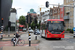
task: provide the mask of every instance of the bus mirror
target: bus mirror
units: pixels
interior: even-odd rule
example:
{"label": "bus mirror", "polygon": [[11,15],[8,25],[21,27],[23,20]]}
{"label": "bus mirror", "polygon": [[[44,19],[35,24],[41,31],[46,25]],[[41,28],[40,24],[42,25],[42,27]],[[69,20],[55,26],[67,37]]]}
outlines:
{"label": "bus mirror", "polygon": [[65,24],[63,20],[63,25],[65,28]]}
{"label": "bus mirror", "polygon": [[47,25],[46,24],[45,29],[47,29]]}

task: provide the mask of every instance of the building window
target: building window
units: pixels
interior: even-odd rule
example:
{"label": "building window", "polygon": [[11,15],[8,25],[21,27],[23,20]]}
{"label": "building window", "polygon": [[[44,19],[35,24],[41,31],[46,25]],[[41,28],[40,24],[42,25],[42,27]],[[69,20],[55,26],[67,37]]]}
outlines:
{"label": "building window", "polygon": [[64,8],[67,10],[68,10],[68,7]]}
{"label": "building window", "polygon": [[72,15],[74,16],[74,11],[72,11]]}
{"label": "building window", "polygon": [[70,0],[69,1],[70,3]]}
{"label": "building window", "polygon": [[63,14],[61,14],[61,17],[63,17]]}
{"label": "building window", "polygon": [[66,0],[66,3],[68,3],[68,0]]}
{"label": "building window", "polygon": [[68,21],[71,23],[74,21],[72,20]]}
{"label": "building window", "polygon": [[72,16],[72,10],[70,13],[70,16]]}
{"label": "building window", "polygon": [[63,8],[61,8],[61,11],[63,11]]}

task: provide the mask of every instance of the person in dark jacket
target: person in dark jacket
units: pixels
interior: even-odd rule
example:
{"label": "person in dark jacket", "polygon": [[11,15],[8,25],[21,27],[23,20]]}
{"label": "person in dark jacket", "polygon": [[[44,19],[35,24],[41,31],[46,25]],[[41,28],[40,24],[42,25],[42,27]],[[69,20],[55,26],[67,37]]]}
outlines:
{"label": "person in dark jacket", "polygon": [[16,39],[17,38],[21,37],[20,36],[17,31],[15,37],[16,35]]}

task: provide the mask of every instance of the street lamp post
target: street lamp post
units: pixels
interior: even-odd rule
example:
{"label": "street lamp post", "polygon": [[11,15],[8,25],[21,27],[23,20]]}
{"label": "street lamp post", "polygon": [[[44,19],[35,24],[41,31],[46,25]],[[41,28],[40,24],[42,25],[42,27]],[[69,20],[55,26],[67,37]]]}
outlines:
{"label": "street lamp post", "polygon": [[[17,27],[16,23],[15,22],[15,32]],[[18,10],[22,8],[20,8],[15,9]],[[19,30],[18,31],[19,33]]]}

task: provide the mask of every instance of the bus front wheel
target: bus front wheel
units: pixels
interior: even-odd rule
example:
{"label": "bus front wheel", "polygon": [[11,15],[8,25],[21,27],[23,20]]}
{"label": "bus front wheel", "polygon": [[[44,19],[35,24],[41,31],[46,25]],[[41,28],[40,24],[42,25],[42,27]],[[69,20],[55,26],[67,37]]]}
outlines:
{"label": "bus front wheel", "polygon": [[41,37],[42,38],[43,38],[42,34]]}
{"label": "bus front wheel", "polygon": [[61,40],[61,38],[58,39]]}

